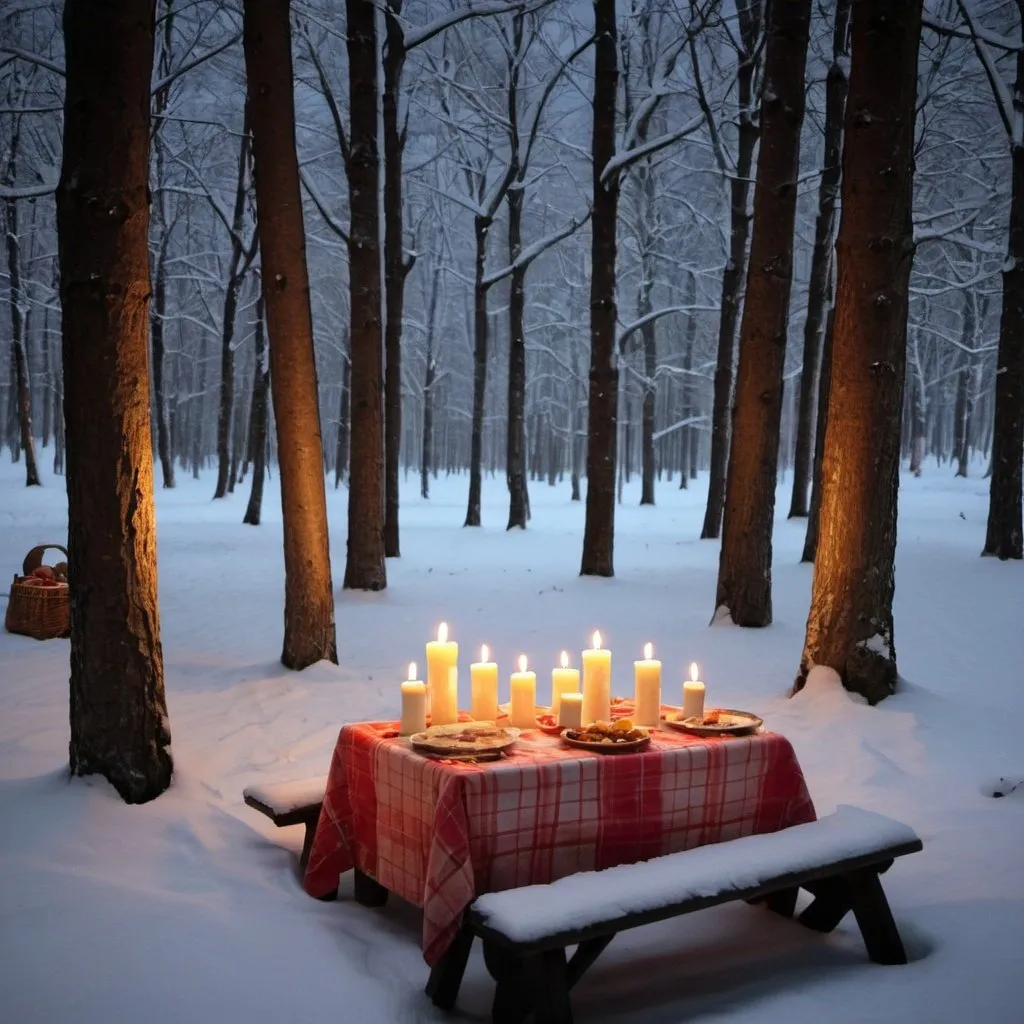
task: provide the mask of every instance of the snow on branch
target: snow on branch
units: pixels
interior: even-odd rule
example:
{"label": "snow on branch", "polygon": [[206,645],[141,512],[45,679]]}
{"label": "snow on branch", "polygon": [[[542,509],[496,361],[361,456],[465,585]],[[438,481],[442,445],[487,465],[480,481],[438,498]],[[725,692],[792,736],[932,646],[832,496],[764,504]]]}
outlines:
{"label": "snow on branch", "polygon": [[[975,24],[974,29],[978,38],[987,44],[1008,53],[1017,53],[1024,49],[1024,44]],[[927,15],[922,18],[923,26],[929,28],[939,34],[964,39],[974,39],[971,29]]]}
{"label": "snow on branch", "polygon": [[450,28],[468,19],[520,12],[532,13],[550,4],[554,0],[540,0],[532,3],[524,2],[516,4],[505,2],[495,2],[471,4],[465,7],[457,8],[422,26],[404,32],[404,44],[406,52],[426,42]]}
{"label": "snow on branch", "polygon": [[151,94],[154,94],[166,88],[179,77],[203,63],[223,52],[241,39],[241,32],[237,32],[218,45],[186,61],[181,65],[153,83],[151,87]]}
{"label": "snow on branch", "polygon": [[636,332],[648,324],[670,314],[698,312],[718,312],[720,307],[689,304],[666,307],[650,312],[622,328],[617,337],[617,344],[620,351],[624,348],[625,342]]}
{"label": "snow on branch", "polygon": [[64,78],[65,72],[63,66],[43,56],[13,46],[5,46],[0,50],[0,54],[7,54],[50,71]]}
{"label": "snow on branch", "polygon": [[987,42],[982,38],[981,29],[964,0],[957,0],[958,7],[968,27],[972,41],[993,93],[999,115],[1013,147],[1018,147],[1024,144],[1024,109],[1016,108],[1010,89],[1000,76],[995,60]]}
{"label": "snow on branch", "polygon": [[584,223],[590,218],[591,212],[589,209],[583,218],[572,218],[566,225],[549,235],[522,249],[520,253],[514,262],[484,277],[483,281],[484,287],[489,287],[509,276],[516,270],[525,269],[542,253],[560,241],[574,233]]}
{"label": "snow on branch", "polygon": [[0,186],[0,200],[23,200],[44,197],[53,194],[56,190],[56,184],[44,184],[39,185],[19,187]]}
{"label": "snow on branch", "polygon": [[692,134],[704,123],[703,113],[678,129],[661,135],[649,140],[641,145],[618,153],[608,162],[602,171],[601,178],[601,183],[606,184],[610,177],[647,155],[657,152]]}
{"label": "snow on branch", "polygon": [[703,425],[709,422],[709,417],[706,415],[698,415],[684,418],[660,430],[653,433],[652,440],[656,442],[663,437],[685,427]]}
{"label": "snow on branch", "polygon": [[309,178],[305,171],[300,170],[300,180],[303,188],[312,200],[325,224],[331,231],[347,245],[349,239],[348,235],[338,220],[329,212],[326,201],[320,194]]}

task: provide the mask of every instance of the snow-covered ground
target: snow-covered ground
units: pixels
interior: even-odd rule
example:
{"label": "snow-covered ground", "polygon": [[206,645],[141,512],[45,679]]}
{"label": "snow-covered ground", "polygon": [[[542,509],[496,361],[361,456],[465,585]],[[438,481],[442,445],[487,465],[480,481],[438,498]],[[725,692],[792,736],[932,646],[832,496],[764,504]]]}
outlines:
{"label": "snow-covered ground", "polygon": [[[775,532],[774,625],[763,631],[710,626],[719,546],[698,540],[706,483],[684,491],[662,483],[656,508],[639,508],[633,486],[618,511],[614,580],[578,578],[584,507],[569,501],[569,487],[532,486],[533,521],[526,533],[505,534],[504,480],[485,480],[482,530],[463,530],[465,479],[438,480],[425,503],[411,478],[403,494],[402,559],[389,562],[389,589],[377,595],[337,593],[340,666],[321,664],[297,675],[279,666],[284,575],[276,478],[267,489],[261,528],[241,525],[248,490],[214,503],[212,475],[157,494],[162,631],[176,773],[172,790],[147,806],[127,808],[103,780],[66,781],[68,642],[38,642],[0,632],[0,1019],[7,1024],[299,1022],[487,1021],[493,987],[475,950],[454,1019],[435,1011],[424,994],[418,911],[393,901],[385,910],[366,910],[347,898],[325,905],[303,895],[294,870],[302,829],[278,830],[241,803],[245,784],[325,774],[339,726],[347,720],[396,717],[400,680],[442,618],[450,623],[466,662],[485,641],[502,664],[503,691],[514,655],[525,651],[542,679],[562,647],[578,652],[598,627],[615,654],[615,692],[631,693],[631,661],[653,640],[670,696],[691,660],[699,663],[710,703],[752,710],[793,741],[820,815],[848,802],[903,820],[922,835],[925,851],[896,863],[884,883],[913,962],[902,968],[869,963],[852,919],[825,937],[739,903],[621,934],[573,993],[578,1021],[667,1024],[690,1020],[1016,1022],[1024,1015],[1024,787],[1002,800],[985,795],[1000,776],[1024,776],[1024,566],[981,559],[988,484],[928,465],[925,477],[901,482],[895,638],[905,685],[875,710],[826,685],[786,698],[801,650],[812,569],[798,564],[804,524],[779,519]],[[66,536],[63,479],[47,476],[44,488],[24,489],[23,468],[0,456],[0,571],[12,574],[30,546]],[[346,494],[328,491],[335,581],[344,571]]]}

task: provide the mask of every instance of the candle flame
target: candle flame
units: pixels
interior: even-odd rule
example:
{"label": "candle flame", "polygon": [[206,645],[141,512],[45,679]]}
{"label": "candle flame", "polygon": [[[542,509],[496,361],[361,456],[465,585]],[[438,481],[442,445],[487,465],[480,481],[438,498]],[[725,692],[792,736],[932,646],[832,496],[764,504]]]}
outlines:
{"label": "candle flame", "polygon": [[527,671],[528,660],[526,655],[519,655],[518,662],[519,672],[524,673]]}
{"label": "candle flame", "polygon": [[489,649],[488,645],[484,644],[481,647],[481,662],[488,662],[489,658]]}
{"label": "candle flame", "polygon": [[644,647],[644,660],[651,660],[653,656],[653,647],[652,643],[646,643]]}
{"label": "candle flame", "polygon": [[691,663],[690,670],[690,676],[692,681],[696,682],[699,678],[698,667],[696,662]]}
{"label": "candle flame", "polygon": [[437,636],[438,642],[445,643],[448,639],[448,626],[446,622],[441,622],[438,628],[438,632]]}
{"label": "candle flame", "polygon": [[569,660],[568,653],[564,650],[562,650],[560,658],[560,664],[563,669],[568,668],[569,664]]}
{"label": "candle flame", "polygon": [[410,662],[408,669],[408,679],[412,681],[416,680],[416,673],[417,667],[416,662]]}
{"label": "candle flame", "polygon": [[602,640],[601,635],[599,631],[595,631],[592,638],[593,649],[600,649]]}

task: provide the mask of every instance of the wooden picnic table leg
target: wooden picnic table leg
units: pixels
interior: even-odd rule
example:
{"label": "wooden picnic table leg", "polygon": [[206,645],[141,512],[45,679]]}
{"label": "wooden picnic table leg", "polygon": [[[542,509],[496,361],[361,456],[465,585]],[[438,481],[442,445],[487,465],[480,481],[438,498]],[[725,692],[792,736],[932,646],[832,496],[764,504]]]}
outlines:
{"label": "wooden picnic table leg", "polygon": [[567,966],[567,983],[570,989],[579,981],[582,976],[593,964],[614,938],[614,933],[584,940],[579,943],[573,955],[569,960]]}
{"label": "wooden picnic table leg", "polygon": [[497,983],[492,1008],[492,1024],[521,1024],[533,1007],[525,980],[522,960],[494,944],[484,941],[484,960],[488,970]]}
{"label": "wooden picnic table leg", "polygon": [[564,949],[553,949],[526,957],[524,961],[524,979],[530,990],[533,999],[535,1024],[572,1024],[572,1015]]}
{"label": "wooden picnic table leg", "polygon": [[894,965],[907,963],[907,956],[876,870],[868,867],[850,873],[845,876],[854,913],[871,959],[879,964]]}
{"label": "wooden picnic table leg", "polygon": [[356,867],[354,874],[354,897],[357,903],[367,907],[381,907],[386,904],[388,896],[388,890],[367,874]]}
{"label": "wooden picnic table leg", "polygon": [[431,999],[434,1005],[445,1010],[451,1009],[455,1004],[467,964],[473,940],[473,933],[467,926],[463,925],[447,950],[432,969],[426,987],[426,993]]}
{"label": "wooden picnic table leg", "polygon": [[845,879],[837,877],[823,879],[807,884],[806,888],[814,895],[814,900],[799,916],[800,923],[816,931],[823,932],[832,932],[851,908],[849,889]]}

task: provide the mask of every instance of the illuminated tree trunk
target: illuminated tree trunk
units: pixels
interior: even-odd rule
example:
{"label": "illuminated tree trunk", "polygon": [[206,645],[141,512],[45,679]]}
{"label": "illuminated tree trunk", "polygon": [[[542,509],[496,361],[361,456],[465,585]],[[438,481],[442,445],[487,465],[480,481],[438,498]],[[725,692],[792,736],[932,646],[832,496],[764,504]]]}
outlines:
{"label": "illuminated tree trunk", "polygon": [[385,482],[383,468],[384,443],[382,359],[381,284],[379,202],[379,166],[377,136],[378,57],[374,5],[362,0],[346,0],[351,123],[348,171],[350,198],[349,267],[351,323],[350,349],[351,371],[351,439],[348,506],[348,548],[344,586],[351,589],[380,590],[386,587],[384,532]]}
{"label": "illuminated tree trunk", "polygon": [[761,107],[761,137],[755,189],[753,232],[740,338],[740,350],[729,459],[723,530],[715,608],[728,613],[736,625],[760,627],[772,622],[771,580],[772,542],[785,354],[787,344],[800,137],[804,111],[804,73],[811,15],[811,0],[792,0],[771,6],[765,60],[766,85]]}
{"label": "illuminated tree trunk", "polygon": [[853,15],[850,91],[846,110],[841,222],[837,244],[838,280],[832,349],[832,383],[825,436],[819,537],[804,650],[796,683],[799,690],[812,666],[825,665],[837,671],[845,686],[875,703],[895,691],[897,678],[892,609],[900,452],[900,427],[905,371],[909,280],[913,257],[912,174],[918,50],[923,0],[856,0]]}
{"label": "illuminated tree trunk", "polygon": [[591,346],[589,371],[586,510],[581,575],[614,576],[613,561],[618,387],[615,281],[617,248],[616,227],[620,175],[612,171],[604,181],[601,177],[615,153],[615,115],[618,78],[616,0],[594,0],[595,32],[595,59],[593,93],[592,165],[593,187],[591,234]]}
{"label": "illuminated tree trunk", "polygon": [[261,281],[270,351],[271,391],[276,426],[283,520],[285,579],[284,640],[281,661],[288,668],[301,669],[321,659],[337,662],[334,612],[317,385],[295,131],[289,8],[288,0],[244,0],[243,42],[254,161],[254,175],[261,260]]}
{"label": "illuminated tree trunk", "polygon": [[70,771],[76,775],[102,774],[128,803],[141,803],[160,795],[171,783],[172,767],[157,597],[157,568],[149,389],[147,320],[150,286],[148,266],[150,87],[154,48],[154,7],[129,0],[114,0],[98,5],[87,0],[67,0],[64,8],[65,92],[63,163],[56,197],[61,289],[67,462],[69,580],[71,599],[70,682]]}

